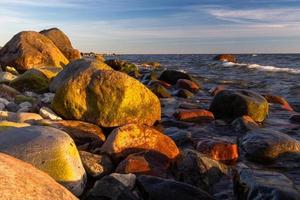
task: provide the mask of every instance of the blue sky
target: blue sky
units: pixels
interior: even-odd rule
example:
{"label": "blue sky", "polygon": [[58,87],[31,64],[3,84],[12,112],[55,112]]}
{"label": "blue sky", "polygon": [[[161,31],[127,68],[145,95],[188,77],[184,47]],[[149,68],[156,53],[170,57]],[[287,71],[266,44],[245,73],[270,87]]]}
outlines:
{"label": "blue sky", "polygon": [[83,51],[127,53],[287,53],[300,52],[300,0],[294,0],[162,0],[40,0],[0,0],[0,46],[4,45],[13,35],[22,30],[40,30],[53,27],[57,27],[63,30],[70,38],[74,46]]}

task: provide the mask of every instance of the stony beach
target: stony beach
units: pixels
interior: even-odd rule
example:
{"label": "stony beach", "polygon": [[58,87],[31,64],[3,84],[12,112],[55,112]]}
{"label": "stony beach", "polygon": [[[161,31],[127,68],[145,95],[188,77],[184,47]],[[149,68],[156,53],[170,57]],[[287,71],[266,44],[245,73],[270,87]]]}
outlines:
{"label": "stony beach", "polygon": [[[170,69],[155,60],[137,64],[114,57],[97,54],[85,54],[73,48],[70,40],[60,29],[54,28],[39,32],[27,31],[18,33],[0,49],[0,183],[1,199],[19,199],[50,200],[71,199],[94,200],[164,200],[249,199],[300,199],[300,112],[299,107],[292,105],[280,95],[260,92],[245,87],[231,88],[224,84],[216,85],[210,88],[205,87],[201,79],[181,70]],[[237,63],[236,55],[223,54],[209,58],[216,63]]]}

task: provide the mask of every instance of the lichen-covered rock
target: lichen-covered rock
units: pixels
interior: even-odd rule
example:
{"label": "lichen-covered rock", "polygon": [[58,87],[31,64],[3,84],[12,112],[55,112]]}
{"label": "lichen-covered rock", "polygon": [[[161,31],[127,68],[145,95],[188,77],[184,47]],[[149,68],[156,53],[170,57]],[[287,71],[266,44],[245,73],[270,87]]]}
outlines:
{"label": "lichen-covered rock", "polygon": [[19,33],[12,38],[0,51],[0,64],[3,66],[10,65],[8,66],[13,66],[19,71],[25,71],[29,69],[38,67],[47,66],[55,66],[62,67],[66,65],[69,61],[61,52],[50,39],[43,35],[39,33],[32,31],[25,31]]}
{"label": "lichen-covered rock", "polygon": [[32,91],[38,93],[43,93],[47,91],[49,87],[50,82],[62,69],[63,68],[55,67],[41,67],[39,68],[34,68],[27,71],[11,82],[10,81],[10,86],[11,86],[19,91],[25,92],[26,91]]}
{"label": "lichen-covered rock", "polygon": [[32,126],[19,128],[11,128],[1,132],[0,137],[0,151],[24,161],[30,163],[37,168],[47,173],[58,182],[63,185],[76,195],[80,195],[84,190],[86,179],[86,175],[80,159],[79,154],[73,141],[65,132],[50,127]]}
{"label": "lichen-covered rock", "polygon": [[223,90],[217,94],[214,98],[209,110],[214,113],[215,118],[218,119],[233,120],[244,115],[250,116],[253,120],[257,122],[261,122],[265,119],[268,114],[269,107],[268,103],[266,99],[260,95],[252,91],[246,90]]}
{"label": "lichen-covered rock", "polygon": [[255,129],[248,132],[245,136],[241,138],[240,143],[240,147],[246,157],[250,160],[261,162],[273,161],[283,154],[292,153],[300,153],[300,142],[297,140],[283,133],[271,130],[265,129]]}
{"label": "lichen-covered rock", "polygon": [[121,157],[125,157],[132,153],[138,152],[146,150],[152,150],[162,154],[166,156],[170,159],[176,158],[179,154],[179,150],[176,145],[172,139],[153,128],[143,125],[130,124],[119,128],[115,129],[108,137],[104,144],[101,148],[102,151],[112,155],[118,158]]}
{"label": "lichen-covered rock", "polygon": [[69,63],[53,80],[50,85],[50,91],[54,92],[62,85],[67,81],[72,78],[82,73],[88,73],[92,74],[94,71],[99,70],[111,70],[113,69],[104,63],[98,60],[78,59],[80,60],[75,60]]}
{"label": "lichen-covered rock", "polygon": [[66,119],[74,119],[93,123],[103,127],[112,127],[121,126],[130,123],[134,123],[152,125],[161,118],[161,111],[159,99],[147,88],[138,81],[131,77],[123,73],[110,70],[99,70],[95,71],[86,71],[81,73],[69,80],[57,90],[56,94],[52,103],[52,107],[55,112]]}
{"label": "lichen-covered rock", "polygon": [[77,198],[69,192],[69,191],[59,184],[52,178],[47,174],[37,169],[31,165],[8,155],[0,153],[0,182],[1,200],[19,200],[23,199],[32,200],[70,200],[77,200]]}
{"label": "lichen-covered rock", "polygon": [[78,59],[81,57],[80,52],[76,49],[73,48],[71,42],[67,36],[60,30],[57,28],[53,28],[45,30],[39,32],[51,40],[59,49],[64,55],[67,59],[72,60]]}
{"label": "lichen-covered rock", "polygon": [[139,71],[139,70],[134,64],[126,62],[126,61],[121,60],[117,60],[111,59],[112,60],[108,60],[104,62],[115,70],[126,73],[127,74],[131,76],[136,77],[136,78],[140,76]]}
{"label": "lichen-covered rock", "polygon": [[153,83],[155,84],[151,84],[149,87],[152,92],[160,98],[170,98],[172,96],[170,92],[162,85],[158,83]]}

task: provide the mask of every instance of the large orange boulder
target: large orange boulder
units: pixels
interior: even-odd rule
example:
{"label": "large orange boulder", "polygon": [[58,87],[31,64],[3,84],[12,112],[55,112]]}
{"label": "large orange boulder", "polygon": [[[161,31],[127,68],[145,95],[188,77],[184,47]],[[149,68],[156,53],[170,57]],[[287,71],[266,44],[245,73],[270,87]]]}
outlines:
{"label": "large orange boulder", "polygon": [[69,200],[77,200],[77,198],[73,195],[65,188],[59,184],[52,178],[47,174],[39,170],[31,165],[24,162],[15,158],[2,153],[0,153],[0,183],[1,199],[4,200],[18,199],[39,200],[62,200],[60,199]]}
{"label": "large orange boulder", "polygon": [[176,158],[179,154],[179,150],[176,145],[174,141],[169,137],[151,127],[144,125],[129,124],[116,129],[111,133],[104,144],[101,148],[101,151],[112,155],[116,158],[125,157],[130,154],[147,150],[155,151],[166,156],[170,159]]}
{"label": "large orange boulder", "polygon": [[47,66],[53,66],[62,67],[66,65],[69,61],[61,52],[50,39],[43,35],[37,32],[31,31],[25,31],[19,33],[12,38],[0,51],[0,65],[5,66],[11,66],[15,67],[19,71],[25,71],[32,68]]}
{"label": "large orange boulder", "polygon": [[40,33],[44,35],[50,39],[59,49],[64,55],[67,59],[72,60],[78,59],[81,57],[80,52],[76,49],[74,49],[68,37],[62,31],[57,28],[52,28],[50,29],[41,31]]}

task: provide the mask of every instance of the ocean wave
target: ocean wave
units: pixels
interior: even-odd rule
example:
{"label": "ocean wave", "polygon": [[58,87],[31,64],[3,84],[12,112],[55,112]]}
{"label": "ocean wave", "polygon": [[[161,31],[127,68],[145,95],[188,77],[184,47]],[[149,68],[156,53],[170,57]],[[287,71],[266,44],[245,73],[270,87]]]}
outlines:
{"label": "ocean wave", "polygon": [[229,62],[223,62],[222,65],[226,67],[231,67],[235,66],[240,67],[246,67],[250,69],[256,69],[261,71],[272,72],[282,72],[294,74],[300,74],[300,69],[290,68],[283,68],[272,66],[268,66],[256,64],[237,63]]}

